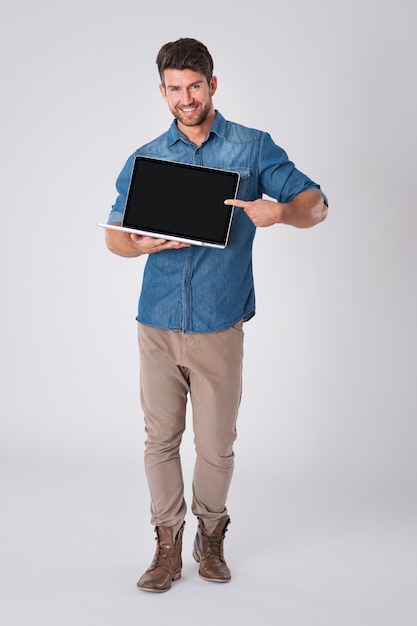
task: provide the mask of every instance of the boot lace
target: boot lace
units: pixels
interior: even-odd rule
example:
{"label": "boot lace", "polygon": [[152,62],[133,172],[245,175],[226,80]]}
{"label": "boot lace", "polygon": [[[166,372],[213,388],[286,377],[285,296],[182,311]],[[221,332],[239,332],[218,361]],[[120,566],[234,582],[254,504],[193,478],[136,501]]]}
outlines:
{"label": "boot lace", "polygon": [[164,567],[166,564],[168,560],[170,555],[171,549],[170,547],[159,547],[159,548],[155,556],[155,558],[154,563],[155,567]]}
{"label": "boot lace", "polygon": [[224,554],[223,549],[223,543],[225,535],[227,528],[223,535],[217,536],[219,535],[210,535],[205,531],[202,531],[208,541],[208,546],[210,554],[214,556],[218,557],[222,560],[224,560],[223,555]]}

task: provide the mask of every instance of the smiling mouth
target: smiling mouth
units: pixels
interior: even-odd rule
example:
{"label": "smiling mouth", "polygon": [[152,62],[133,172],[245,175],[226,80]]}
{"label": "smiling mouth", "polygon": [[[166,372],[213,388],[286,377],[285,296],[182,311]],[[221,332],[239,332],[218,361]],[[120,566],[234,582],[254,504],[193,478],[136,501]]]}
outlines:
{"label": "smiling mouth", "polygon": [[193,113],[196,112],[198,107],[190,107],[186,108],[182,108],[180,109],[184,114],[188,115]]}

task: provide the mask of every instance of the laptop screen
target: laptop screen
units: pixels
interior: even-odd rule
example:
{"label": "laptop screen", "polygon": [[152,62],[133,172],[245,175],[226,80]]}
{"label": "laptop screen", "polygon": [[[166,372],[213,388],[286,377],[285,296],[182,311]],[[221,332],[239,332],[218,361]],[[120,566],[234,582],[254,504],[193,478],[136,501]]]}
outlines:
{"label": "laptop screen", "polygon": [[235,198],[239,181],[239,173],[224,170],[157,159],[149,157],[137,156],[134,163],[123,220],[123,226],[151,233],[194,240],[216,245],[226,246],[234,207],[224,205],[224,199]]}

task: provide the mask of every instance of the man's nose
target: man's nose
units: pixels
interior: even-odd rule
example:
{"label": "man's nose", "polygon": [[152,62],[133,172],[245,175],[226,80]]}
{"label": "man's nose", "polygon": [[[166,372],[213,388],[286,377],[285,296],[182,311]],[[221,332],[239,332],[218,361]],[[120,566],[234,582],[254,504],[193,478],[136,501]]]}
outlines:
{"label": "man's nose", "polygon": [[192,103],[193,102],[193,98],[191,94],[188,89],[184,89],[182,92],[181,96],[182,104],[184,105],[188,105]]}

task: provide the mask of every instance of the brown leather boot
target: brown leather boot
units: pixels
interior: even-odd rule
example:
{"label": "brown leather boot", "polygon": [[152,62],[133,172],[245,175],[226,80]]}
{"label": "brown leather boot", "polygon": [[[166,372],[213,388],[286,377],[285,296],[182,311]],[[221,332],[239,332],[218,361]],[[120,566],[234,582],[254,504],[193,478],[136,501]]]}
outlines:
{"label": "brown leather boot", "polygon": [[200,563],[199,572],[200,576],[207,580],[217,582],[228,582],[231,578],[231,574],[223,555],[223,542],[230,520],[229,516],[224,516],[218,522],[213,532],[209,534],[206,530],[202,519],[198,517],[198,528],[194,543],[193,556],[196,561]]}
{"label": "brown leather boot", "polygon": [[170,527],[159,526],[155,528],[157,545],[153,561],[149,567],[138,581],[137,586],[144,590],[154,592],[164,592],[171,588],[172,581],[178,580],[181,576],[182,560],[181,554],[182,548],[182,537],[185,523],[183,523],[174,540],[172,530]]}

